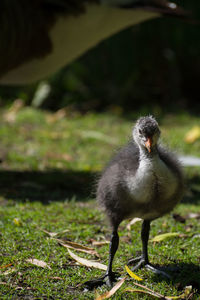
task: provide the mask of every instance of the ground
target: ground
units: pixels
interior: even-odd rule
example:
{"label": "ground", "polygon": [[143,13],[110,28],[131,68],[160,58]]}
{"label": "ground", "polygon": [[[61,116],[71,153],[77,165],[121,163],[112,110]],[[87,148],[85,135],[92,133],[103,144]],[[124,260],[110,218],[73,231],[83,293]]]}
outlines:
{"label": "ground", "polygon": [[[109,240],[110,229],[103,213],[99,209],[95,200],[95,186],[99,173],[112,154],[131,137],[132,125],[138,114],[122,116],[118,109],[102,114],[92,113],[81,115],[77,112],[62,110],[56,113],[52,113],[16,104],[0,110],[0,158],[1,162],[0,177],[0,299],[91,299],[107,290],[107,287],[99,288],[95,291],[84,291],[80,284],[92,278],[100,276],[104,271],[79,265],[75,260],[71,258],[66,248],[60,245],[56,238],[62,239],[64,243],[68,241],[76,242],[86,246],[95,248],[100,257],[72,250],[76,255],[92,260],[96,260],[107,265],[108,253],[108,244],[104,243],[100,246],[94,246],[94,241],[102,241]],[[150,240],[159,234],[175,232],[179,235],[157,242],[149,241],[149,250],[150,262],[165,267],[174,266],[179,268],[175,271],[170,271],[171,280],[156,276],[143,269],[135,273],[143,279],[141,284],[165,296],[177,296],[183,293],[186,286],[191,286],[189,299],[199,299],[200,295],[200,226],[199,222],[200,214],[200,167],[188,167],[184,169],[186,181],[186,192],[183,200],[172,213],[153,222],[150,235]],[[158,117],[162,133],[162,141],[179,154],[199,155],[200,140],[196,139],[190,144],[185,141],[185,135],[200,121],[197,117],[182,113],[178,115],[167,115]],[[113,265],[114,269],[122,275],[126,275],[125,266],[129,258],[136,255],[141,251],[140,232],[141,222],[134,223],[130,230],[126,227],[130,220],[122,222],[119,230],[120,238],[120,246]],[[150,295],[126,292],[127,287],[135,287],[133,279],[127,279],[123,285],[114,295],[112,299],[150,299]],[[49,267],[39,267],[30,263],[26,259],[37,259],[47,263]],[[59,234],[52,238],[42,230]]]}

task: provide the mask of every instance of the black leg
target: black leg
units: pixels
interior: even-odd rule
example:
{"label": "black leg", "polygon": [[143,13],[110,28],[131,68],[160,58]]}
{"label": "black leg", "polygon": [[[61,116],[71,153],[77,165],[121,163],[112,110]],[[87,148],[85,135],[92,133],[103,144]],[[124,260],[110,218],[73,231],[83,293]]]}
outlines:
{"label": "black leg", "polygon": [[112,263],[116,252],[118,248],[119,242],[119,238],[117,230],[114,230],[112,233],[110,244],[109,251],[109,258],[108,267],[106,273],[106,281],[107,285],[112,286],[114,281],[115,281],[115,276],[113,272],[112,271]]}
{"label": "black leg", "polygon": [[97,279],[91,280],[84,283],[85,286],[90,290],[102,285],[106,283],[107,285],[111,287],[116,280],[115,279],[115,274],[116,273],[112,272],[112,263],[116,252],[118,248],[119,242],[119,238],[117,230],[117,228],[115,228],[112,233],[110,242],[109,251],[109,258],[107,270],[105,275]]}
{"label": "black leg", "polygon": [[171,278],[168,274],[163,271],[156,268],[151,264],[149,263],[148,254],[148,244],[150,228],[150,221],[146,220],[144,220],[142,226],[141,232],[142,248],[142,255],[139,257],[132,259],[128,262],[130,264],[135,262],[139,262],[133,267],[133,271],[134,271],[142,267],[144,267],[148,269],[154,273],[160,275],[164,276],[168,278]]}
{"label": "black leg", "polygon": [[142,248],[142,257],[146,265],[149,261],[148,260],[148,243],[149,237],[150,225],[150,221],[144,220],[142,226],[141,232]]}
{"label": "black leg", "polygon": [[136,270],[148,264],[149,263],[148,256],[148,243],[149,237],[150,225],[150,221],[146,220],[144,220],[142,226],[141,232],[142,248],[142,255],[140,257],[134,258],[130,260],[129,260],[128,264],[132,264],[133,263],[138,262],[136,266],[132,269],[135,270]]}

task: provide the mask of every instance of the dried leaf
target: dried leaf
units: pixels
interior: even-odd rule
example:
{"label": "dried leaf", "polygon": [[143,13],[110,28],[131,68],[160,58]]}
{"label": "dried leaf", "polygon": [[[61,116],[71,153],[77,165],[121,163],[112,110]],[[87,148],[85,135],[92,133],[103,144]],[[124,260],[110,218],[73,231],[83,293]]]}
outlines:
{"label": "dried leaf", "polygon": [[30,263],[39,267],[51,269],[51,268],[48,264],[43,261],[36,259],[27,259],[26,261]]}
{"label": "dried leaf", "polygon": [[71,251],[68,249],[67,249],[71,257],[80,264],[88,267],[91,267],[103,270],[107,270],[107,266],[98,262],[88,260],[80,257],[76,255]]}
{"label": "dried leaf", "polygon": [[58,235],[62,234],[66,232],[69,232],[69,230],[67,229],[60,232],[55,233],[57,232],[48,232],[47,230],[41,229],[39,229],[48,235],[53,238],[54,237]]}
{"label": "dried leaf", "polygon": [[[25,288],[18,286],[17,287],[16,285],[15,290],[23,290]],[[27,286],[26,289],[28,289]],[[13,287],[14,287],[14,286],[13,285]],[[29,289],[30,289],[30,288],[29,287]]]}
{"label": "dried leaf", "polygon": [[191,294],[192,290],[192,286],[186,286],[184,290],[184,293],[178,296],[165,296],[165,299],[169,300],[174,299],[190,299],[187,297]]}
{"label": "dried leaf", "polygon": [[147,294],[155,297],[161,299],[166,299],[163,295],[162,297],[158,295],[152,291],[153,292],[149,291],[140,289],[130,288],[126,288],[123,292],[139,293]]}
{"label": "dried leaf", "polygon": [[138,276],[129,269],[127,265],[125,265],[125,268],[128,274],[133,278],[138,281],[142,281],[143,279]]}
{"label": "dried leaf", "polygon": [[65,241],[65,242],[59,239],[53,239],[55,240],[61,245],[64,247],[69,248],[82,252],[87,253],[93,255],[97,255],[95,256],[99,257],[99,254],[92,248],[87,247],[83,245],[73,242],[69,241]]}
{"label": "dried leaf", "polygon": [[58,233],[53,232],[49,232],[45,230],[41,229],[41,231],[42,231],[51,237],[55,237]]}
{"label": "dried leaf", "polygon": [[93,246],[97,246],[97,247],[105,245],[110,243],[110,242],[106,240],[104,241],[96,241],[92,239],[91,240]]}
{"label": "dried leaf", "polygon": [[160,299],[164,299],[168,300],[173,299],[185,299],[186,295],[185,293],[178,296],[165,296],[161,295],[156,292],[147,290],[136,289],[132,288],[127,288],[123,291],[126,292],[132,292],[141,293],[148,294]]}
{"label": "dried leaf", "polygon": [[12,263],[9,264],[1,266],[0,265],[0,269],[4,269],[9,267],[12,266]]}
{"label": "dried leaf", "polygon": [[150,240],[153,242],[159,242],[164,240],[168,238],[177,237],[177,236],[180,237],[180,233],[176,232],[170,232],[172,233],[167,233],[158,235],[156,236],[152,239]]}
{"label": "dried leaf", "polygon": [[194,126],[191,130],[186,133],[188,134],[186,134],[184,139],[186,143],[193,143],[198,139],[200,138],[200,127],[198,126]]}
{"label": "dried leaf", "polygon": [[56,276],[54,277],[50,277],[50,279],[57,280],[63,280],[63,278]]}
{"label": "dried leaf", "polygon": [[108,291],[101,295],[96,298],[95,300],[100,300],[107,299],[114,295],[118,289],[122,286],[124,282],[127,278],[128,277],[125,277],[123,278],[118,282],[117,283],[110,291]]}
{"label": "dried leaf", "polygon": [[185,298],[185,294],[182,294],[178,296],[165,296],[165,299],[169,300],[174,299],[180,300],[181,299],[188,299],[186,298]]}
{"label": "dried leaf", "polygon": [[153,295],[158,298],[165,299],[165,297],[159,293],[152,290],[146,286],[140,284],[136,282],[133,282],[133,284],[144,289],[145,290],[149,292]]}
{"label": "dried leaf", "polygon": [[[23,287],[17,286],[13,284],[11,284],[7,282],[0,282],[0,285],[6,285],[10,287],[10,288],[14,288],[15,290],[20,289],[25,289]],[[31,289],[28,287],[26,287],[26,289]]]}
{"label": "dried leaf", "polygon": [[4,275],[2,276],[8,275],[17,271],[16,268],[14,268],[14,267],[4,272],[0,273],[0,275]]}
{"label": "dried leaf", "polygon": [[134,218],[127,224],[126,228],[129,230],[131,230],[131,226],[135,224],[136,222],[141,221],[143,220],[140,218]]}

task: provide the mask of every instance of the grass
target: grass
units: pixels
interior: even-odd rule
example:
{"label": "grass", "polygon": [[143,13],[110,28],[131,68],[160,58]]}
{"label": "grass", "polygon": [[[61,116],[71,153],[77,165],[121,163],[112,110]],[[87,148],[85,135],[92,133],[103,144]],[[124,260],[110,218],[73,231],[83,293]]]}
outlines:
{"label": "grass", "polygon": [[[21,107],[19,110],[14,106],[0,111],[0,157],[1,161],[0,180],[0,299],[94,299],[96,291],[86,292],[76,285],[95,277],[100,276],[102,271],[78,265],[69,255],[67,249],[59,245],[57,241],[44,233],[42,229],[52,232],[59,232],[58,237],[64,240],[68,239],[91,247],[92,239],[102,241],[109,238],[110,231],[104,216],[98,208],[94,198],[95,183],[97,175],[114,151],[131,136],[132,120],[112,113],[102,114],[89,113],[83,116],[75,112],[61,111],[57,115],[27,107]],[[180,237],[171,238],[158,243],[149,242],[149,253],[151,262],[163,266],[179,266],[179,271],[168,271],[173,276],[171,281],[152,274],[145,270],[140,270],[136,273],[143,278],[142,284],[164,295],[176,296],[182,294],[186,286],[192,286],[193,299],[200,299],[200,255],[199,220],[195,218],[186,218],[185,223],[180,223],[170,214],[153,222],[150,235],[150,239],[158,234],[170,232],[180,232]],[[191,145],[184,143],[184,135],[198,122],[198,118],[190,116],[185,113],[178,116],[166,115],[158,121],[161,125],[163,142],[180,153],[198,155],[200,140]],[[122,276],[126,274],[124,266],[129,258],[136,255],[141,251],[140,232],[141,222],[134,224],[130,232],[127,228],[128,220],[120,224],[120,246],[114,262],[114,269],[119,272]],[[176,207],[174,213],[185,216],[192,212],[199,213],[200,193],[200,168],[195,167],[185,169],[187,189],[183,202]],[[150,299],[150,295],[133,294],[123,291],[127,287],[135,287],[132,280],[128,280],[112,299]],[[108,257],[108,244],[97,248],[102,263],[106,264]],[[47,262],[51,269],[34,266],[27,262],[31,257]],[[77,255],[90,259],[95,259],[91,255],[74,251]],[[107,288],[103,287],[96,290],[99,294],[103,293]]]}

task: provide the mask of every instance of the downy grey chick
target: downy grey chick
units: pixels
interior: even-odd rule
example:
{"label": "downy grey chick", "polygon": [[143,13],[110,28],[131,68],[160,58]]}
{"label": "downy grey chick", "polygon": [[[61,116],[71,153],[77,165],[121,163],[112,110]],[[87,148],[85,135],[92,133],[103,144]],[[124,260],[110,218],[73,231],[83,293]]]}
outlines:
{"label": "downy grey chick", "polygon": [[181,200],[184,191],[183,174],[179,163],[175,155],[168,150],[158,145],[160,131],[157,121],[151,116],[146,116],[138,119],[133,129],[133,140],[120,150],[118,154],[112,159],[105,169],[98,183],[97,194],[97,198],[100,204],[104,209],[110,222],[112,230],[112,234],[110,244],[108,268],[105,275],[98,279],[86,282],[86,286],[90,288],[100,285],[106,282],[111,287],[115,279],[115,274],[112,270],[112,262],[119,245],[118,226],[123,220],[129,218],[138,217],[143,219],[141,234],[142,246],[142,256],[134,259],[130,260],[137,263],[133,270],[137,269],[144,266],[156,273],[166,274],[154,267],[149,263],[148,254],[148,241],[151,221],[164,215],[172,210],[177,203]]}

